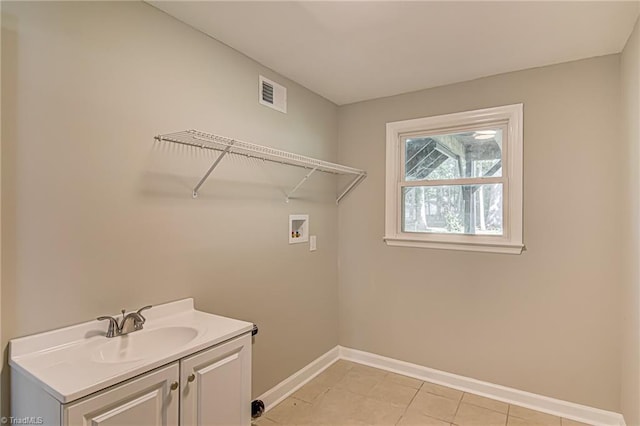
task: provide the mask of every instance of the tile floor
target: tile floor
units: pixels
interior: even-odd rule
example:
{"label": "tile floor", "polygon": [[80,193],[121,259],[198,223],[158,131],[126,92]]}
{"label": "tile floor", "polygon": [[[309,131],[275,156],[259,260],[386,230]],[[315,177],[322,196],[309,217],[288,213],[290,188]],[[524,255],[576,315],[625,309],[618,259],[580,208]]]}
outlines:
{"label": "tile floor", "polygon": [[253,423],[257,426],[292,425],[325,425],[330,426],[353,425],[387,425],[468,426],[578,426],[584,424],[486,398],[351,362],[340,360]]}

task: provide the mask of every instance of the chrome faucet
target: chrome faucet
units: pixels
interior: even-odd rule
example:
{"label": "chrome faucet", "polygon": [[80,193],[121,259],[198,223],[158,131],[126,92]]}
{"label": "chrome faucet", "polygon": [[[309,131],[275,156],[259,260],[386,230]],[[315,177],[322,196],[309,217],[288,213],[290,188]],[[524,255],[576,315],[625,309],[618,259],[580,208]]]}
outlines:
{"label": "chrome faucet", "polygon": [[108,338],[119,336],[143,329],[143,325],[147,321],[141,312],[150,308],[153,306],[149,305],[139,309],[135,312],[131,312],[125,315],[126,310],[122,309],[122,320],[120,324],[116,318],[109,316],[101,316],[96,319],[98,320],[108,320],[109,324],[106,336]]}

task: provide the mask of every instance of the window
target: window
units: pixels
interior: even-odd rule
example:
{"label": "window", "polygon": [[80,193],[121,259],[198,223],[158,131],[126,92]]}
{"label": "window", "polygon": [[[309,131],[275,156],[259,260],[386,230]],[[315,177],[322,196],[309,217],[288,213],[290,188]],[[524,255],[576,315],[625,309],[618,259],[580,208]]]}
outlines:
{"label": "window", "polygon": [[522,104],[512,105],[418,119],[387,123],[385,240],[388,245],[520,254],[523,248],[522,237]]}

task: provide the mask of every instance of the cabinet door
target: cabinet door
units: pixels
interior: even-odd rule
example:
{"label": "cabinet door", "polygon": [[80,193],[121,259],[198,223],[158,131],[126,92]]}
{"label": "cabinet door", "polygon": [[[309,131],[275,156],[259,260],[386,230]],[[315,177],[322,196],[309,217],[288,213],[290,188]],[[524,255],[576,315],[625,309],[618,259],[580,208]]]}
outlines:
{"label": "cabinet door", "polygon": [[179,397],[177,389],[172,391],[170,386],[178,387],[179,371],[179,366],[177,362],[149,373],[75,403],[71,403],[64,408],[64,425],[69,426],[178,426]]}
{"label": "cabinet door", "polygon": [[181,426],[249,426],[251,421],[251,338],[250,333],[182,360],[180,373],[181,381]]}

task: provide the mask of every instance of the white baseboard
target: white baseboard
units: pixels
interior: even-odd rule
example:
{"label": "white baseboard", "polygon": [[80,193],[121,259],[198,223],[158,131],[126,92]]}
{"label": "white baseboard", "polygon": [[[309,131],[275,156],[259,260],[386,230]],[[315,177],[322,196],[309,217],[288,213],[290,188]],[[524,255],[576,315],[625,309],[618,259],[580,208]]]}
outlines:
{"label": "white baseboard", "polygon": [[339,353],[340,347],[336,346],[284,380],[258,397],[257,399],[261,399],[265,405],[265,411],[269,410],[288,397],[305,384],[314,378],[332,364],[339,359]]}
{"label": "white baseboard", "polygon": [[452,388],[557,416],[597,426],[626,426],[624,419],[621,414],[531,393],[462,376],[366,352],[340,346],[336,346],[259,397],[265,404],[266,411],[274,407],[339,359],[343,359]]}
{"label": "white baseboard", "polygon": [[590,407],[523,391],[470,378],[366,352],[339,346],[339,358],[351,361],[441,385],[539,411],[565,418],[599,426],[625,426],[625,421],[621,414]]}

